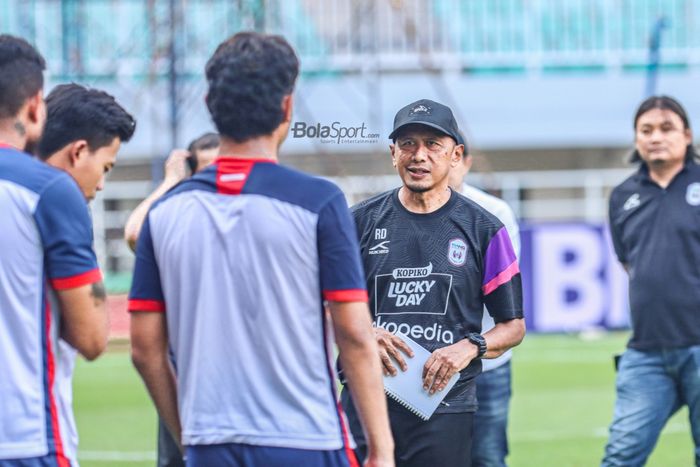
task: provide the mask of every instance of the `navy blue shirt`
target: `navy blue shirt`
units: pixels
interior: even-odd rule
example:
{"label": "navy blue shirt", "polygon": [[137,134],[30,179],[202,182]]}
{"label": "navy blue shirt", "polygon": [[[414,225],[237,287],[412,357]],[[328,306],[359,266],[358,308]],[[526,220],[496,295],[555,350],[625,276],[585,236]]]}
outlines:
{"label": "navy blue shirt", "polygon": [[[447,203],[437,210],[426,215],[409,212],[398,199],[398,188],[357,204],[352,209],[357,228],[374,325],[393,333],[404,333],[431,352],[464,339],[471,332],[480,332],[484,304],[497,322],[523,317],[522,294],[519,268],[507,231],[496,217],[472,201],[454,192]],[[445,403],[438,408],[439,413],[475,411],[476,407],[474,379],[481,371],[481,361],[476,359],[462,371],[460,379],[444,399]]]}
{"label": "navy blue shirt", "polygon": [[617,256],[622,263],[628,265],[630,290],[630,304],[633,334],[627,346],[640,350],[683,347],[700,345],[700,166],[689,160],[665,190],[650,179],[647,167],[643,164],[638,171],[614,189],[610,197],[609,214],[612,239]]}

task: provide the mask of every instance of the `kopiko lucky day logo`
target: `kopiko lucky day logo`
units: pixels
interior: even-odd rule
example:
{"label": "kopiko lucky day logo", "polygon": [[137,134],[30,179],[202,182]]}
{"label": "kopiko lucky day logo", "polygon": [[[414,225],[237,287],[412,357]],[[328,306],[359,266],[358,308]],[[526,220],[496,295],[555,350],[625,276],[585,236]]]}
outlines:
{"label": "kopiko lucky day logo", "polygon": [[426,266],[420,267],[405,267],[393,269],[390,274],[379,274],[375,276],[375,315],[414,314],[427,314],[442,315],[446,314],[452,282],[452,274],[434,272],[432,262]]}
{"label": "kopiko lucky day logo", "polygon": [[360,143],[375,143],[379,141],[379,133],[369,133],[365,123],[358,126],[343,126],[337,121],[333,122],[329,125],[319,123],[311,124],[297,120],[291,128],[292,138],[302,138],[319,139],[321,143],[333,143],[337,144]]}

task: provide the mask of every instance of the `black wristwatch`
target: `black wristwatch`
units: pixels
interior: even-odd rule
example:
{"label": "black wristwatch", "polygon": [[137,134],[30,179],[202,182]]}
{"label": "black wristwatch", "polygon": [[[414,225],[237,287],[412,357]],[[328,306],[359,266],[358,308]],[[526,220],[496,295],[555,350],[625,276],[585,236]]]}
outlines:
{"label": "black wristwatch", "polygon": [[478,350],[478,354],[476,358],[481,358],[487,351],[487,346],[485,338],[480,334],[472,332],[468,334],[467,339],[472,343],[477,346]]}

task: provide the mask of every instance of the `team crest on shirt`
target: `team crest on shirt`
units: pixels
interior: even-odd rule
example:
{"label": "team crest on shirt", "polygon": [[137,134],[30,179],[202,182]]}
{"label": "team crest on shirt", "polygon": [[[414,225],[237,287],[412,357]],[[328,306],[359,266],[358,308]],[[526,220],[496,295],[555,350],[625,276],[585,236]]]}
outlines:
{"label": "team crest on shirt", "polygon": [[450,240],[448,250],[448,258],[449,262],[455,266],[461,266],[465,264],[467,255],[467,245],[461,238],[458,238]]}
{"label": "team crest on shirt", "polygon": [[696,206],[700,205],[700,183],[692,183],[688,185],[686,192],[686,200],[688,204],[692,206]]}

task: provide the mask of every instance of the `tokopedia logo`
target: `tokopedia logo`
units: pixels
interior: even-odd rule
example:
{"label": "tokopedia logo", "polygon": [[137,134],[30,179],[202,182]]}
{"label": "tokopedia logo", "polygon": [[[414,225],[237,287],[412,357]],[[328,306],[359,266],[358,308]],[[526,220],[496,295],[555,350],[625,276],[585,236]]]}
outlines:
{"label": "tokopedia logo", "polygon": [[398,332],[408,336],[414,339],[422,339],[430,341],[435,341],[450,344],[454,343],[454,336],[452,331],[443,329],[442,325],[435,323],[431,326],[425,327],[417,324],[411,325],[404,323],[398,323],[382,320],[382,316],[377,316],[377,320],[373,322],[374,327],[380,327],[393,334]]}

